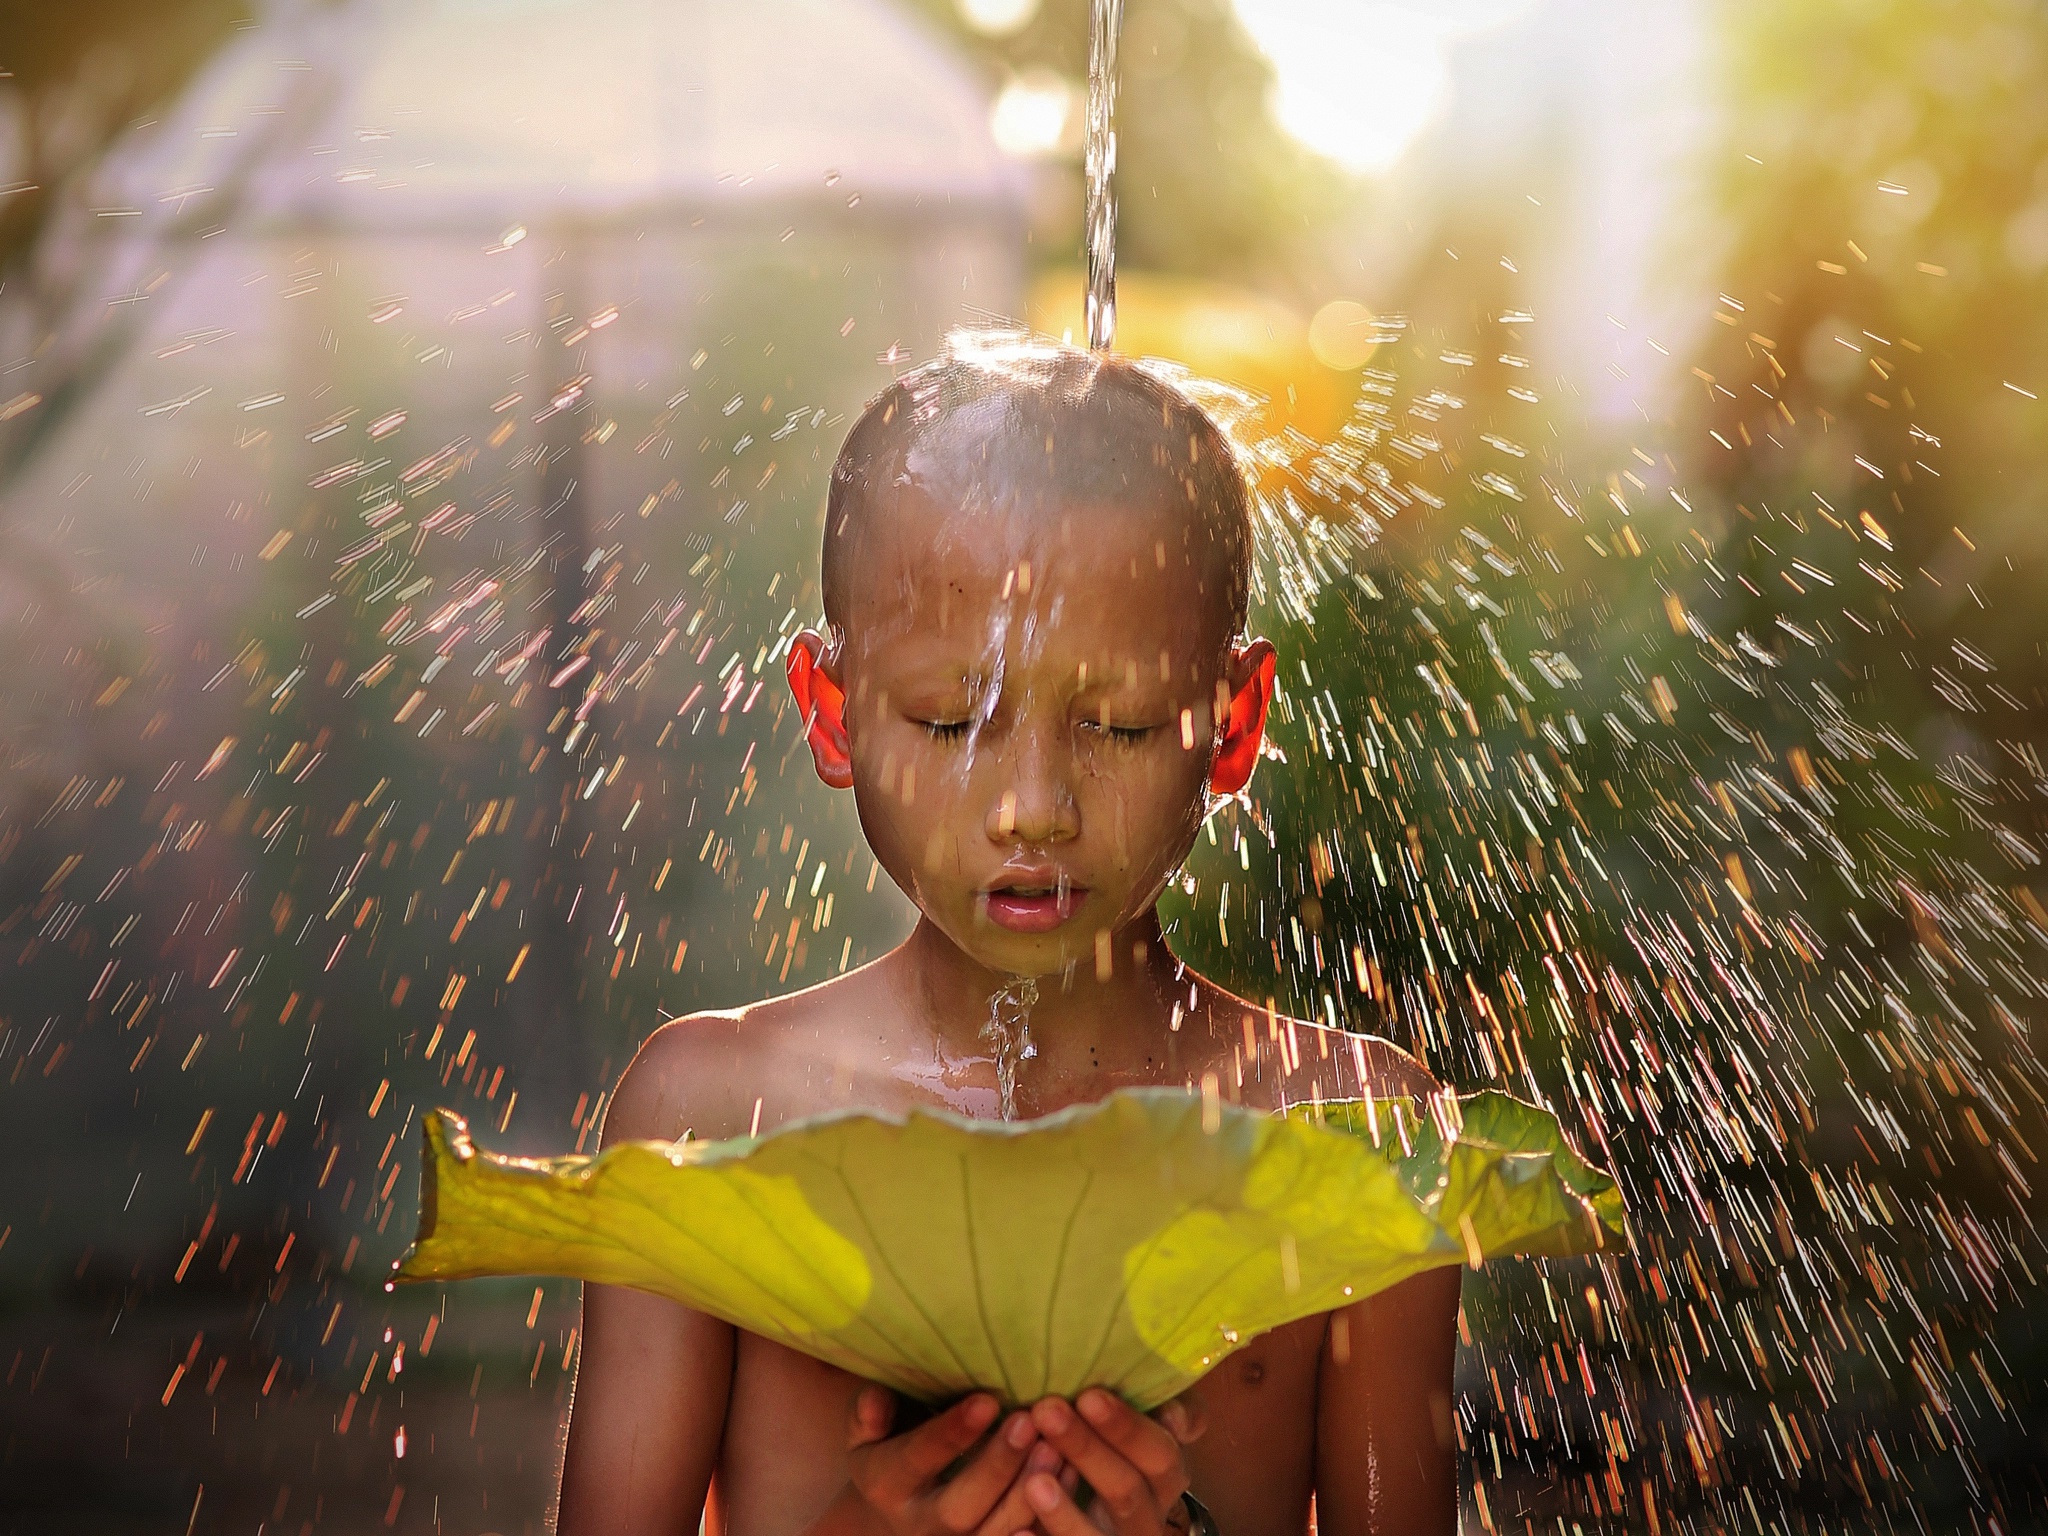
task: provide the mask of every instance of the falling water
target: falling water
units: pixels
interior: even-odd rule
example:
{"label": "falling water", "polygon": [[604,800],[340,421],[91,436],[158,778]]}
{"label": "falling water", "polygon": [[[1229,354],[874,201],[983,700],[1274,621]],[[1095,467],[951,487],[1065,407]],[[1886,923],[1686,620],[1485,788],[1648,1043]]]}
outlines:
{"label": "falling water", "polygon": [[1123,0],[1094,0],[1090,43],[1088,99],[1085,126],[1084,169],[1086,188],[1085,234],[1087,275],[1086,326],[1090,348],[1104,351],[1113,344],[1116,326],[1115,246],[1116,214],[1114,179],[1117,158],[1114,119],[1117,82],[1117,54],[1122,22]]}
{"label": "falling water", "polygon": [[[1809,289],[1737,283],[1696,312],[1700,390],[1600,446],[1568,383],[1542,388],[1538,313],[1509,262],[1436,266],[1407,286],[1455,296],[1467,321],[1378,317],[1348,416],[1326,441],[1271,427],[1258,399],[1190,376],[1176,382],[1228,429],[1260,494],[1255,621],[1283,644],[1270,762],[1210,820],[1164,915],[1176,956],[1261,998],[1425,1049],[1445,1080],[1543,1097],[1626,1183],[1637,1242],[1628,1254],[1469,1277],[1458,1420],[1478,1529],[1511,1533],[1910,1531],[2035,1528],[2041,1177],[2041,743],[2030,625],[1998,618],[2025,591],[1956,484],[1972,484],[1963,365],[1906,338],[1868,293],[1886,254],[1852,230],[1848,270],[1794,251]],[[670,302],[603,260],[565,290],[540,258],[503,289],[533,307],[503,361],[430,387],[417,365],[470,347],[472,311],[397,314],[385,253],[350,248],[317,291],[289,279],[332,340],[301,396],[262,346],[235,357],[166,319],[8,509],[12,617],[0,773],[0,1067],[13,1179],[42,1190],[42,1217],[0,1225],[0,1289],[70,1298],[0,1333],[11,1491],[27,1458],[74,1466],[79,1405],[132,1397],[136,1486],[147,1431],[195,1451],[176,1517],[299,1525],[302,1505],[365,1527],[545,1501],[530,1446],[550,1441],[574,1361],[573,1296],[522,1292],[507,1345],[497,1303],[439,1310],[367,1289],[410,1223],[418,1109],[452,1103],[487,1138],[590,1150],[619,1063],[661,1014],[816,982],[864,962],[899,915],[843,804],[810,789],[775,674],[811,568],[779,540],[812,520],[851,384],[808,355],[815,310],[674,312],[707,346],[649,378],[617,351],[619,305]],[[1087,138],[1088,343],[1114,338],[1113,87],[1122,5],[1095,0]],[[565,1130],[548,1121],[519,1021],[540,1017],[554,976],[597,1058]],[[536,544],[532,522],[580,477],[623,507],[574,558]],[[992,998],[985,1027],[1007,1120],[1038,992],[1022,978]],[[541,244],[516,225],[468,266],[480,295]],[[832,346],[897,309],[858,268]],[[159,488],[145,520],[101,444],[132,433],[134,486]],[[42,381],[0,407],[20,430],[58,398]],[[2038,390],[1992,379],[2004,409],[2033,412]],[[225,262],[224,296],[266,260],[245,250]],[[1908,250],[1910,281],[1966,286]],[[93,320],[127,276],[85,283]],[[1272,1070],[1279,1034],[1254,1042],[1250,1070]]]}
{"label": "falling water", "polygon": [[991,997],[989,1017],[982,1030],[982,1038],[990,1042],[994,1050],[997,1068],[1000,1118],[1009,1121],[1016,1119],[1015,1091],[1018,1064],[1037,1055],[1030,1034],[1030,1014],[1038,999],[1037,978],[1025,976],[1015,978]]}

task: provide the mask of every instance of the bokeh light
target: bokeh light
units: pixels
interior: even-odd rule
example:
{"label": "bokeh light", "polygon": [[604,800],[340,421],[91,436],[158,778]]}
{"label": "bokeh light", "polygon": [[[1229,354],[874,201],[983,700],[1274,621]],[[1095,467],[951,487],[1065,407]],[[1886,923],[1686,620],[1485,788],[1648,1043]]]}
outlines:
{"label": "bokeh light", "polygon": [[1346,371],[1363,367],[1377,349],[1380,334],[1375,326],[1375,318],[1367,307],[1352,299],[1332,299],[1316,311],[1309,325],[1308,342],[1318,360],[1329,368]]}
{"label": "bokeh light", "polygon": [[[924,0],[557,0],[15,8],[0,27],[0,1156],[0,1525],[18,1531],[541,1531],[580,1342],[574,1288],[554,1281],[384,1293],[413,1216],[419,1115],[449,1103],[496,1149],[587,1149],[629,1054],[666,1017],[826,981],[895,943],[910,913],[863,847],[848,802],[812,782],[777,672],[792,633],[818,618],[816,546],[831,455],[862,402],[962,323],[1081,333],[1079,126],[1089,7]],[[1757,1535],[2044,1530],[2044,1003],[2048,993],[2048,673],[2039,595],[2048,546],[2048,19],[2009,0],[1737,0],[1667,7],[1535,0],[1434,7],[1276,0],[1129,0],[1118,123],[1119,346],[1166,361],[1234,429],[1260,496],[1259,626],[1282,650],[1271,758],[1208,822],[1166,905],[1176,947],[1247,997],[1398,1040],[1453,1082],[1542,1098],[1625,1182],[1635,1249],[1469,1277],[1454,1414],[1467,1533]]]}
{"label": "bokeh light", "polygon": [[1032,158],[1061,154],[1072,155],[1078,147],[1081,124],[1081,97],[1074,83],[1049,69],[1028,69],[1003,85],[990,111],[990,132],[997,146],[1008,154],[1021,158]]}
{"label": "bokeh light", "polygon": [[1356,172],[1382,172],[1391,168],[1446,106],[1451,86],[1450,54],[1460,40],[1507,23],[1529,10],[1527,0],[1451,0],[1442,4],[1384,3],[1380,0],[1233,0],[1237,15],[1274,67],[1274,111],[1279,122],[1306,145]]}
{"label": "bokeh light", "polygon": [[958,0],[959,13],[963,21],[977,33],[998,38],[1010,36],[1028,26],[1038,14],[1042,0]]}

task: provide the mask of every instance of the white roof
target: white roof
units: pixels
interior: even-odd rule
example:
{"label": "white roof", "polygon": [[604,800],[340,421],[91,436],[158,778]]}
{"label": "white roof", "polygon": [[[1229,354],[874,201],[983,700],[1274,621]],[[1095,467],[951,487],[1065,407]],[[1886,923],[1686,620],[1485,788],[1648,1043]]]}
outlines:
{"label": "white roof", "polygon": [[102,196],[141,211],[144,224],[233,179],[247,178],[235,227],[276,223],[328,227],[501,229],[509,219],[609,221],[771,200],[845,209],[850,201],[1022,206],[1024,180],[992,143],[982,83],[936,38],[886,0],[355,0],[338,8],[284,5],[225,49],[164,121],[108,164]]}

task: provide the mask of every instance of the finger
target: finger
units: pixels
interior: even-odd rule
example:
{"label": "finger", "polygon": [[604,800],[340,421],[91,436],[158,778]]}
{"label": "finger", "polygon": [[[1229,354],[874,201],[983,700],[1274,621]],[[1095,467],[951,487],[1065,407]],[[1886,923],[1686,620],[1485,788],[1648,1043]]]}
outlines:
{"label": "finger", "polygon": [[893,1424],[895,1413],[895,1396],[888,1389],[875,1385],[866,1385],[856,1394],[849,1407],[847,1446],[849,1451],[886,1439]]}
{"label": "finger", "polygon": [[981,1526],[1014,1483],[1032,1448],[1042,1442],[1029,1415],[1018,1411],[1001,1424],[960,1471],[942,1487],[933,1501],[932,1512],[944,1530],[963,1532],[975,1530]]}
{"label": "finger", "polygon": [[891,1443],[899,1447],[903,1465],[919,1485],[929,1482],[972,1446],[996,1419],[1001,1409],[994,1396],[977,1392]]}
{"label": "finger", "polygon": [[1024,1491],[1030,1507],[1046,1536],[1102,1536],[1098,1529],[1084,1512],[1079,1509],[1068,1490],[1063,1488],[1060,1480],[1046,1474],[1033,1474],[1024,1481]]}
{"label": "finger", "polygon": [[1056,1452],[1040,1438],[1027,1453],[1020,1472],[1003,1492],[1001,1497],[976,1530],[975,1536],[1032,1536],[1036,1529],[1037,1511],[1027,1497],[1026,1486],[1032,1475],[1060,1475],[1063,1463]]}
{"label": "finger", "polygon": [[1152,1415],[1183,1446],[1193,1444],[1205,1434],[1208,1427],[1206,1406],[1199,1393],[1191,1389],[1161,1407]]}
{"label": "finger", "polygon": [[[1118,1396],[1099,1388],[1090,1388],[1079,1395],[1074,1407],[1107,1444],[1134,1465],[1159,1494],[1163,1490],[1162,1503],[1179,1496],[1182,1487],[1165,1488],[1182,1471],[1181,1438],[1172,1427],[1158,1419],[1138,1413]],[[1185,1409],[1175,1415],[1185,1419]]]}
{"label": "finger", "polygon": [[992,1396],[977,1392],[909,1432],[862,1449],[851,1458],[854,1481],[870,1502],[899,1502],[919,1492],[975,1442],[994,1420],[1000,1408]]}
{"label": "finger", "polygon": [[[1050,1444],[1085,1478],[1106,1508],[1114,1528],[1131,1536],[1157,1529],[1159,1505],[1180,1495],[1177,1487],[1163,1497],[1156,1493],[1147,1474],[1088,1425],[1063,1399],[1050,1398],[1033,1405],[1033,1421]],[[1178,1450],[1171,1448],[1172,1466],[1161,1474],[1162,1483],[1172,1484],[1179,1467]],[[1170,1448],[1172,1439],[1159,1426],[1143,1421],[1152,1434]]]}

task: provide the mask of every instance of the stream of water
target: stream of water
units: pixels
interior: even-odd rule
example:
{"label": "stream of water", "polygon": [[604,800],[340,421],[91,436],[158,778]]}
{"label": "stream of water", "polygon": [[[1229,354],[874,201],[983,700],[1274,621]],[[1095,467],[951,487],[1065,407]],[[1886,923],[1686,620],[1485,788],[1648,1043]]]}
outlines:
{"label": "stream of water", "polygon": [[1094,0],[1091,19],[1089,69],[1084,146],[1086,268],[1087,272],[1086,323],[1088,346],[1099,351],[1113,346],[1116,328],[1116,275],[1115,271],[1116,209],[1115,177],[1117,154],[1115,115],[1118,75],[1118,53],[1123,20],[1123,0]]}
{"label": "stream of water", "polygon": [[[121,1498],[171,1488],[158,1529],[512,1529],[538,1509],[577,1342],[570,1287],[387,1296],[374,1287],[412,1222],[418,1111],[452,1104],[490,1145],[590,1151],[618,1070],[659,1018],[825,981],[880,953],[901,916],[843,798],[812,782],[777,672],[796,625],[813,619],[823,469],[929,277],[915,248],[797,263],[705,302],[706,247],[557,242],[535,221],[449,251],[308,234],[302,259],[256,222],[191,246],[219,268],[161,318],[95,415],[16,501],[13,690],[0,766],[0,1071],[21,1209],[0,1213],[0,1290],[53,1301],[0,1320],[0,1489],[68,1478],[95,1442]],[[2028,1531],[2039,1507],[2045,1004],[2039,619],[2004,617],[2029,579],[1992,540],[2028,512],[1969,498],[1971,400],[1933,337],[1858,296],[1886,263],[1946,294],[1964,275],[1863,241],[1789,281],[1732,278],[1694,311],[1708,342],[1640,362],[1702,386],[1605,428],[1563,374],[1531,253],[1479,233],[1387,282],[1418,314],[1381,317],[1323,440],[1269,426],[1260,400],[1185,374],[1175,381],[1229,431],[1259,494],[1254,622],[1282,651],[1269,763],[1210,820],[1162,911],[1176,956],[1246,995],[1414,1048],[1446,1082],[1546,1101],[1627,1191],[1631,1250],[1468,1276],[1455,1419],[1470,1530],[1555,1535]],[[1115,344],[1118,0],[1093,3],[1084,147],[1087,345]],[[986,1024],[1009,1117],[1037,994],[1023,982],[994,998]],[[303,136],[280,139],[280,187],[334,180]],[[294,328],[273,338],[249,277],[269,265]]]}
{"label": "stream of water", "polygon": [[[2020,1458],[2021,1313],[2037,1297],[2039,1112],[2048,1084],[2020,998],[2039,998],[2048,917],[2023,880],[2042,863],[2024,809],[2044,789],[2033,723],[1964,624],[1906,598],[1894,548],[1930,549],[1920,478],[1940,440],[1874,393],[1853,438],[1787,371],[1763,330],[1693,374],[1721,385],[1705,418],[1646,428],[1612,467],[1541,447],[1560,419],[1528,370],[1533,307],[1511,287],[1469,335],[1421,334],[1383,316],[1351,421],[1325,444],[1271,431],[1256,401],[1212,380],[1175,379],[1226,427],[1258,491],[1260,618],[1285,655],[1276,729],[1298,759],[1215,819],[1167,913],[1177,954],[1241,987],[1265,969],[1299,1012],[1393,1036],[1462,1088],[1493,1082],[1552,1106],[1628,1192],[1632,1251],[1589,1261],[1508,1266],[1468,1283],[1458,1413],[1477,1527],[1488,1532],[1598,1529],[1789,1532],[1892,1526],[2015,1530],[1996,1493]],[[1088,345],[1115,339],[1115,68],[1122,4],[1095,0],[1085,144]],[[1839,344],[1925,416],[1906,384],[1921,351],[1876,323]],[[1950,715],[1907,741],[1921,672]],[[1785,301],[1762,291],[1722,298],[1717,321]],[[1797,488],[1766,503],[1753,483],[1777,475]]]}

